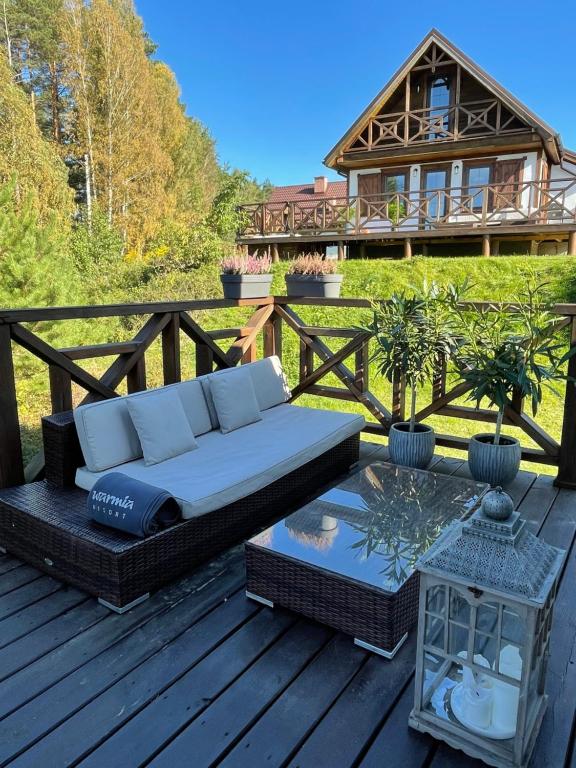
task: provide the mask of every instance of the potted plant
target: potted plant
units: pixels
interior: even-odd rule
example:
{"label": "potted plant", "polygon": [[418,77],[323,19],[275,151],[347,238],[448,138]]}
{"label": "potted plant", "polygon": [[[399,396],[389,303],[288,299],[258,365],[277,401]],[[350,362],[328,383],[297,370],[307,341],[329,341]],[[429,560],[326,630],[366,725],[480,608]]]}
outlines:
{"label": "potted plant", "polygon": [[222,259],[220,266],[221,270],[221,280],[225,299],[260,298],[270,295],[273,276],[271,272],[271,261],[269,257],[260,257],[235,254]]}
{"label": "potted plant", "polygon": [[378,372],[392,382],[397,377],[401,377],[411,392],[409,421],[392,423],[389,434],[389,450],[391,460],[395,463],[416,468],[425,468],[434,456],[435,436],[431,426],[416,422],[416,403],[418,390],[425,384],[431,382],[433,376],[445,360],[453,358],[458,342],[456,305],[462,290],[452,286],[441,288],[434,283],[429,286],[425,283],[418,295],[407,296],[404,292],[394,293],[389,301],[375,304],[373,322],[369,329],[374,335],[376,346],[372,359],[376,364]]}
{"label": "potted plant", "polygon": [[521,445],[515,437],[502,434],[502,425],[506,409],[512,407],[514,398],[527,398],[531,404],[532,415],[536,416],[545,385],[557,395],[549,383],[567,379],[563,366],[575,350],[563,353],[565,346],[555,336],[557,317],[551,313],[550,307],[535,297],[542,296],[546,285],[530,284],[512,306],[490,306],[478,308],[460,308],[459,313],[462,321],[463,341],[457,355],[460,378],[471,387],[468,398],[475,401],[478,408],[483,401],[497,408],[495,432],[473,435],[469,445],[469,468],[474,479],[496,486],[501,486],[511,482],[519,471],[521,456]]}
{"label": "potted plant", "polygon": [[338,273],[337,262],[324,258],[321,254],[313,253],[299,256],[292,262],[286,275],[287,296],[339,298],[343,275]]}

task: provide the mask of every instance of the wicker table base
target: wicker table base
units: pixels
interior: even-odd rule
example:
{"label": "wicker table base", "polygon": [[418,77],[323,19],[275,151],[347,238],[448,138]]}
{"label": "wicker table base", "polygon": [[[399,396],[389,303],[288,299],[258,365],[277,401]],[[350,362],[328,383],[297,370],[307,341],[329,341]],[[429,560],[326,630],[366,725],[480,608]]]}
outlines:
{"label": "wicker table base", "polygon": [[472,512],[487,486],[462,478],[457,478],[376,462],[341,482],[338,486],[248,541],[245,546],[247,575],[247,596],[269,606],[280,605],[352,636],[358,645],[390,659],[399,650],[417,619],[419,579],[413,565],[447,524]]}

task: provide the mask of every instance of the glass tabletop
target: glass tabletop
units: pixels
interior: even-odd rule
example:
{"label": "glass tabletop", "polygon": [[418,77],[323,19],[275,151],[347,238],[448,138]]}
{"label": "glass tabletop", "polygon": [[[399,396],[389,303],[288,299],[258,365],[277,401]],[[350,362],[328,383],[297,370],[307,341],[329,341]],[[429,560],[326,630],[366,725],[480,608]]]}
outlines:
{"label": "glass tabletop", "polygon": [[413,573],[416,561],[430,546],[448,524],[469,514],[476,506],[487,486],[467,479],[377,462],[352,475],[316,499],[251,539],[251,544],[390,592],[396,592]]}

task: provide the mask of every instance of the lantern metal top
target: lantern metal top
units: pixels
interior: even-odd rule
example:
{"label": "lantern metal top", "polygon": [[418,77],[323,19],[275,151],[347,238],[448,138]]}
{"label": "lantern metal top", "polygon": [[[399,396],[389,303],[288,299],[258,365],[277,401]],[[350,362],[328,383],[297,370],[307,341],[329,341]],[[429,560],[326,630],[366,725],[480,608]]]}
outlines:
{"label": "lantern metal top", "polygon": [[493,520],[480,509],[467,520],[453,523],[419,560],[416,567],[419,571],[452,579],[469,586],[492,591],[520,602],[542,607],[546,600],[563,562],[565,552],[548,544],[531,533],[516,510],[507,520]]}

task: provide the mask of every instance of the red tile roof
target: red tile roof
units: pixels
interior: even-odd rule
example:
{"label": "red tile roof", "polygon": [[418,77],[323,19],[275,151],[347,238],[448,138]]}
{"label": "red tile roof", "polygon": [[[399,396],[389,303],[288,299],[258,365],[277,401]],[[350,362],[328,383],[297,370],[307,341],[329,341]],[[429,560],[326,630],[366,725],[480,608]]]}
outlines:
{"label": "red tile roof", "polygon": [[328,182],[326,192],[318,194],[314,194],[314,183],[309,184],[297,185],[278,186],[273,188],[267,202],[278,202],[301,201],[318,199],[347,197],[347,181],[342,181]]}

